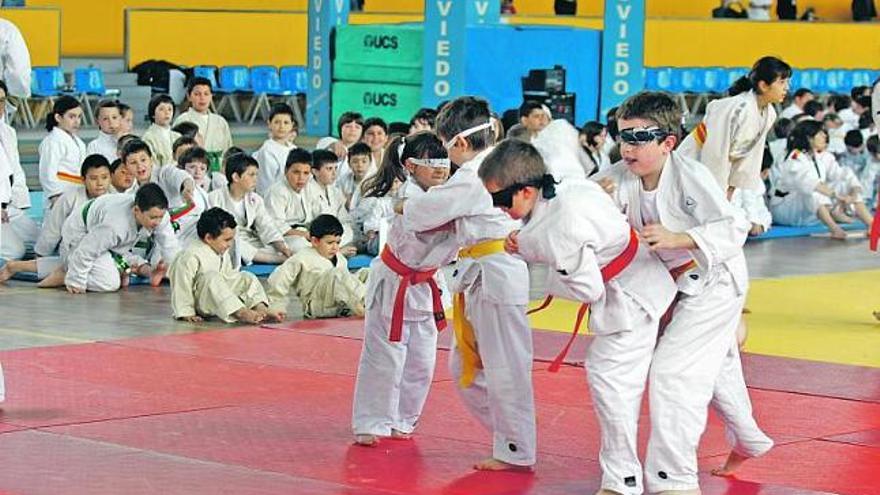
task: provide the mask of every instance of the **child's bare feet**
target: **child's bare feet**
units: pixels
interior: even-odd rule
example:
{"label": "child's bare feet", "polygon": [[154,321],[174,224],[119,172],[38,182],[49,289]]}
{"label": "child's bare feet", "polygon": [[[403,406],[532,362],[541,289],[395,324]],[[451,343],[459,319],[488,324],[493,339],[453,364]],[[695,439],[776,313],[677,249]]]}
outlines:
{"label": "child's bare feet", "polygon": [[11,278],[13,274],[9,266],[9,262],[5,262],[0,270],[0,283],[4,283],[10,278]]}
{"label": "child's bare feet", "polygon": [[355,442],[357,445],[364,446],[372,447],[378,445],[379,441],[378,437],[376,435],[364,434],[355,435]]}
{"label": "child's bare feet", "polygon": [[352,314],[357,317],[363,317],[365,313],[365,308],[363,304],[361,303],[357,303],[352,310]]}
{"label": "child's bare feet", "polygon": [[265,315],[251,309],[245,308],[241,308],[233,314],[239,321],[252,324],[259,323],[265,318]]}
{"label": "child's bare feet", "polygon": [[157,265],[152,271],[150,275],[150,285],[153,287],[158,287],[162,282],[164,278],[167,271],[167,266],[164,261],[160,261]]}
{"label": "child's bare feet", "polygon": [[534,471],[532,466],[524,466],[507,463],[494,458],[487,458],[473,465],[473,469],[481,471],[507,471],[530,472]]}
{"label": "child's bare feet", "polygon": [[58,268],[54,270],[46,277],[36,285],[40,288],[52,288],[61,287],[65,285],[65,280],[66,272],[62,268]]}
{"label": "child's bare feet", "polygon": [[392,428],[391,434],[391,438],[395,440],[409,440],[412,438],[412,434],[403,432],[393,429]]}
{"label": "child's bare feet", "polygon": [[716,476],[732,476],[735,472],[749,457],[744,456],[733,451],[731,451],[723,467],[713,469],[711,473]]}
{"label": "child's bare feet", "polygon": [[844,230],[840,228],[835,228],[837,229],[831,229],[830,234],[831,239],[840,240],[845,240],[847,239],[847,235],[845,231]]}

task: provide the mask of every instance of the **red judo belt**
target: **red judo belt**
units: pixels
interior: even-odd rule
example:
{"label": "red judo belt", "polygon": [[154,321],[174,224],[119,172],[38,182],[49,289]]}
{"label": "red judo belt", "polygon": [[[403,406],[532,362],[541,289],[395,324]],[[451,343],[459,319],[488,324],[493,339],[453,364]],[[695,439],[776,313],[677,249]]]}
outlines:
{"label": "red judo belt", "polygon": [[[675,308],[681,296],[681,292],[677,292],[669,306],[660,319],[659,326],[659,332],[662,333],[670,322]],[[669,272],[673,280],[677,281],[679,277],[688,271],[697,266],[695,260],[690,261],[677,267],[670,269]]]}
{"label": "red judo belt", "polygon": [[437,269],[425,271],[415,271],[400,261],[386,244],[381,254],[382,261],[394,272],[400,276],[400,280],[394,303],[392,316],[391,329],[388,339],[393,342],[401,342],[404,310],[406,292],[409,286],[424,283],[429,285],[433,301],[433,315],[438,331],[445,329],[447,324],[441,298],[440,290],[434,278]]}
{"label": "red judo belt", "polygon": [[[639,245],[638,236],[635,230],[630,229],[630,238],[628,243],[623,252],[622,252],[601,269],[602,278],[604,283],[607,283],[618,275],[632,262],[638,250]],[[548,369],[551,372],[557,372],[567,355],[577,336],[583,320],[589,308],[589,303],[583,303],[579,308],[576,321],[570,338],[565,346],[553,361]],[[542,310],[549,306],[554,296],[547,296],[540,306],[526,312],[532,314]]]}
{"label": "red judo belt", "polygon": [[[870,231],[869,240],[870,238],[870,249],[873,251],[877,251],[878,247],[878,241],[880,241],[880,207],[878,207],[875,214]],[[880,193],[878,193],[878,205],[880,205]]]}

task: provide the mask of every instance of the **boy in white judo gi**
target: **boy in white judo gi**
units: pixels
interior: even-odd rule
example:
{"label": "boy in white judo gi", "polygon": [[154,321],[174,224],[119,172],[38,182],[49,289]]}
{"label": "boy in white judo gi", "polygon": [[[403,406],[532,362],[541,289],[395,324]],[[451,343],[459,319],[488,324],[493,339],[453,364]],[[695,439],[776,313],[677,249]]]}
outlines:
{"label": "boy in white judo gi", "polygon": [[270,187],[265,197],[266,209],[278,223],[284,231],[284,240],[293,253],[310,246],[308,228],[311,221],[316,216],[311,199],[307,195],[307,187],[312,177],[312,158],[310,152],[300,148],[296,148],[289,153],[286,159],[285,168],[283,179]]}
{"label": "boy in white judo gi", "polygon": [[151,124],[140,138],[150,146],[155,162],[160,166],[173,165],[177,162],[173,155],[173,143],[182,135],[170,129],[175,111],[175,105],[173,99],[165,94],[160,94],[153,97],[148,104],[148,117]]}
{"label": "boy in white judo gi", "polygon": [[243,153],[236,153],[229,157],[225,165],[225,172],[228,183],[227,187],[209,192],[209,206],[223,208],[234,216],[238,225],[235,249],[237,254],[233,256],[233,262],[249,265],[255,263],[279,264],[292,255],[290,248],[285,244],[282,233],[277,222],[266,210],[263,199],[255,192],[259,165],[255,159]]}
{"label": "boy in white judo gi", "polygon": [[175,126],[183,122],[191,122],[198,126],[198,130],[204,138],[203,146],[206,150],[219,157],[224,151],[233,145],[232,135],[226,119],[210,110],[213,97],[211,82],[207,78],[199,77],[193,77],[187,85],[187,98],[191,107],[185,112],[178,116],[174,121]]}
{"label": "boy in white judo gi", "polygon": [[727,201],[725,193],[705,166],[673,151],[679,136],[681,113],[675,100],[667,93],[641,92],[625,101],[617,113],[623,160],[597,176],[606,185],[619,209],[627,215],[630,224],[651,247],[677,281],[679,294],[664,333],[657,346],[649,375],[650,391],[651,433],[645,465],[647,491],[682,495],[699,493],[696,450],[706,423],[707,407],[712,399],[734,437],[734,451],[739,457],[760,455],[772,446],[772,442],[755,425],[736,350],[735,332],[739,322],[748,286],[748,275],[742,248],[750,227],[742,212]]}
{"label": "boy in white judo gi", "polygon": [[[107,194],[85,203],[80,213],[73,213],[63,228],[62,256],[66,261],[67,269],[65,282],[68,292],[81,295],[87,291],[102,292],[112,292],[127,284],[128,273],[151,277],[151,282],[155,284],[164,276],[165,267],[173,261],[179,248],[167,211],[168,201],[161,188],[155,184],[145,184],[134,194]],[[132,255],[131,251],[139,241],[148,241],[156,244],[161,255],[153,265],[142,258]]]}
{"label": "boy in white judo gi", "polygon": [[298,134],[298,126],[294,117],[294,112],[287,104],[281,103],[273,106],[269,115],[268,126],[270,136],[252,156],[259,162],[259,169],[257,189],[257,193],[265,198],[269,190],[274,184],[283,181],[286,162],[290,151],[297,148],[294,142]]}
{"label": "boy in white judo gi", "polygon": [[314,178],[307,186],[306,194],[311,203],[311,207],[316,213],[333,215],[340,221],[344,229],[342,240],[342,255],[351,256],[357,252],[353,242],[353,231],[351,215],[347,209],[345,196],[336,184],[338,160],[337,156],[332,152],[318,149],[312,153],[312,170]]}
{"label": "boy in white judo gi", "polygon": [[102,100],[98,104],[95,110],[95,120],[99,129],[98,136],[87,144],[86,151],[86,155],[96,154],[100,154],[106,158],[108,162],[117,158],[117,144],[120,128],[121,114],[118,103],[112,100]]}
{"label": "boy in white judo gi", "polygon": [[328,318],[353,315],[361,317],[364,313],[364,301],[366,290],[362,277],[366,272],[357,275],[349,273],[346,258],[340,254],[340,241],[342,234],[342,227],[339,221],[331,215],[320,215],[311,222],[309,229],[311,246],[296,253],[273,271],[268,280],[268,293],[271,311],[285,312],[288,304],[289,294],[294,292],[302,304],[304,318]]}
{"label": "boy in white judo gi", "polygon": [[27,271],[36,272],[40,280],[39,287],[55,287],[62,286],[64,281],[64,271],[60,269],[60,260],[58,249],[62,239],[62,227],[71,214],[80,213],[83,205],[88,201],[108,193],[110,186],[110,169],[106,158],[99,154],[86,156],[79,173],[84,178],[84,185],[64,192],[52,208],[45,213],[41,230],[33,249],[38,258],[32,260],[10,262],[4,271],[0,271],[0,281],[4,281],[18,272]]}
{"label": "boy in white judo gi", "polygon": [[283,311],[269,312],[268,299],[256,275],[235,269],[229,256],[229,249],[234,241],[236,224],[232,215],[220,208],[215,207],[203,212],[197,222],[198,238],[179,254],[169,269],[172,311],[175,318],[191,322],[200,322],[206,317],[216,316],[228,323],[239,321],[246,323],[258,323],[267,319],[281,321],[285,316]]}
{"label": "boy in white judo gi", "polygon": [[535,411],[531,378],[532,350],[531,330],[525,313],[528,300],[529,277],[525,261],[504,252],[504,238],[519,225],[494,205],[477,174],[480,165],[495,143],[488,102],[474,97],[461,97],[444,106],[436,121],[437,134],[443,141],[452,162],[461,166],[445,184],[433,187],[424,194],[408,199],[403,207],[404,226],[408,231],[425,232],[448,226],[453,227],[457,244],[462,249],[449,287],[454,295],[455,335],[450,365],[459,392],[467,408],[493,435],[493,455],[473,466],[479,470],[531,469],[536,460]]}
{"label": "boy in white judo gi", "polygon": [[[392,222],[382,254],[372,261],[367,289],[364,343],[359,364],[353,401],[352,428],[357,445],[375,446],[381,436],[407,440],[415,430],[433,378],[438,332],[446,327],[443,295],[448,293],[443,275],[437,270],[452,261],[459,250],[455,238],[449,229],[421,234],[404,229],[402,216],[397,215]],[[401,198],[414,197],[434,186],[444,183],[449,175],[450,163],[440,140],[433,133],[420,133],[409,137],[399,159],[409,171],[409,178],[401,187]],[[376,187],[389,187],[387,183]]]}
{"label": "boy in white judo gi", "polygon": [[646,244],[640,244],[638,236],[607,194],[596,183],[579,181],[556,190],[554,180],[537,149],[529,143],[518,140],[501,141],[483,162],[479,173],[495,204],[515,219],[524,219],[523,228],[509,235],[506,248],[528,261],[550,265],[546,288],[550,294],[590,304],[590,328],[595,337],[590,346],[586,360],[590,388],[601,431],[600,465],[602,469],[601,494],[642,494],[642,470],[637,451],[637,432],[642,398],[662,316],[678,291],[668,272]]}

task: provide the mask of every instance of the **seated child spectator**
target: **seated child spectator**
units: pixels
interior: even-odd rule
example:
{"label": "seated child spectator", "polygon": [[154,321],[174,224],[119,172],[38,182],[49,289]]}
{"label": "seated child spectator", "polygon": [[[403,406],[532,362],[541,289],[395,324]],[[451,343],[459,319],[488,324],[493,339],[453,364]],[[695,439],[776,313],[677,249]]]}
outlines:
{"label": "seated child spectator", "polygon": [[108,162],[117,157],[117,140],[120,135],[121,123],[121,114],[118,102],[111,100],[101,100],[95,110],[95,118],[99,131],[98,136],[87,145],[86,152],[87,155],[100,154],[107,158]]}
{"label": "seated child spectator", "polygon": [[138,139],[129,142],[124,148],[122,159],[128,169],[133,172],[136,182],[135,189],[143,186],[148,183],[154,183],[160,186],[165,194],[166,198],[181,195],[191,201],[192,192],[194,188],[194,181],[186,172],[175,167],[159,167],[154,164],[150,148],[145,142]]}
{"label": "seated child spectator", "polygon": [[203,147],[205,139],[203,134],[200,131],[198,125],[192,122],[183,121],[178,123],[171,128],[172,131],[177,133],[184,137],[193,139],[196,145]]}
{"label": "seated child spectator", "polygon": [[857,175],[861,174],[867,163],[868,159],[868,155],[865,144],[865,139],[859,130],[850,130],[844,136],[845,151],[839,155],[835,154],[840,165],[848,168]]}
{"label": "seated child spectator", "polygon": [[244,153],[230,155],[226,164],[226,176],[229,186],[209,192],[209,206],[222,208],[233,215],[238,226],[237,231],[235,249],[232,259],[237,266],[242,262],[248,265],[255,263],[280,264],[292,254],[285,242],[277,223],[267,211],[263,200],[255,191],[259,165],[256,160]]}
{"label": "seated child spectator", "polygon": [[309,183],[307,194],[310,199],[312,210],[318,214],[329,214],[334,216],[342,223],[344,230],[341,252],[344,256],[352,256],[357,252],[352,244],[353,240],[352,224],[351,217],[345,205],[345,197],[341,190],[335,185],[337,175],[336,173],[338,160],[334,153],[324,150],[315,150],[312,155],[312,171],[315,179]]}
{"label": "seated child spectator", "polygon": [[348,149],[348,162],[350,173],[345,176],[340,176],[336,182],[337,187],[341,190],[345,197],[345,203],[346,207],[350,212],[354,210],[360,198],[360,186],[368,174],[371,164],[371,150],[369,146],[364,143],[357,143]]}
{"label": "seated child spectator", "polygon": [[773,187],[770,199],[770,209],[774,222],[780,225],[807,226],[821,222],[827,226],[833,239],[846,240],[846,234],[832,214],[833,210],[840,211],[847,206],[860,204],[848,193],[839,192],[843,175],[839,165],[830,153],[825,152],[827,145],[827,135],[819,122],[808,120],[798,124],[792,132],[788,146],[789,156],[779,167],[774,167],[771,180]]}
{"label": "seated child spectator", "polygon": [[433,131],[437,114],[437,110],[430,108],[420,108],[410,121],[409,134],[414,134],[423,131]]}
{"label": "seated child spectator", "polygon": [[[63,227],[61,254],[66,266],[65,284],[69,293],[81,294],[87,291],[102,292],[111,292],[127,285],[129,273],[150,277],[152,285],[158,285],[164,276],[167,264],[173,261],[179,249],[167,212],[168,200],[157,184],[145,184],[134,194],[107,194],[85,203],[80,213],[73,213]],[[155,243],[161,255],[152,266],[144,259],[130,253],[137,243],[145,240]]]}
{"label": "seated child spectator", "polygon": [[388,124],[382,119],[375,116],[364,121],[364,129],[362,141],[369,146],[371,150],[373,163],[378,164],[382,162],[383,155],[388,141]]}
{"label": "seated child spectator", "polygon": [[199,238],[197,234],[197,223],[201,214],[209,208],[208,192],[198,184],[205,179],[209,162],[208,154],[203,148],[194,147],[185,152],[178,161],[178,168],[184,170],[192,179],[196,185],[192,190],[188,198],[181,194],[169,195],[170,214],[173,227],[183,248],[188,247],[190,243]]}
{"label": "seated child spectator", "polygon": [[127,104],[120,102],[118,104],[121,117],[120,119],[119,134],[121,135],[128,134],[132,134],[134,130],[134,110]]}
{"label": "seated child spectator", "polygon": [[[41,281],[60,266],[58,248],[61,241],[62,226],[67,218],[73,213],[79,213],[86,201],[107,194],[110,186],[110,170],[106,158],[99,154],[86,156],[81,168],[80,174],[84,179],[84,185],[67,191],[60,196],[53,208],[46,212],[41,230],[34,246],[34,251],[38,257],[32,260],[23,260],[9,259],[7,264],[0,271],[0,283],[20,272],[36,272]],[[58,286],[63,285],[63,275],[54,281],[47,280],[45,284],[41,282],[40,287]],[[8,235],[4,232],[4,243]]]}
{"label": "seated child spectator", "polygon": [[270,136],[252,156],[258,161],[260,168],[258,179],[257,192],[264,197],[272,185],[283,180],[286,161],[290,151],[296,148],[294,142],[298,134],[298,130],[293,111],[288,105],[283,103],[273,106],[269,116],[268,124]]}
{"label": "seated child spectator", "polygon": [[280,321],[285,317],[283,311],[269,312],[268,299],[257,277],[251,273],[238,271],[234,268],[229,255],[229,248],[234,243],[236,223],[232,215],[220,208],[211,208],[201,214],[197,222],[198,238],[179,254],[169,269],[172,311],[175,318],[191,322],[200,322],[206,317],[215,316],[230,324],[238,321],[254,324],[268,319]]}
{"label": "seated child spectator", "polygon": [[791,119],[787,118],[779,118],[774,125],[772,136],[768,136],[767,142],[770,152],[773,158],[773,163],[779,165],[783,162],[786,156],[786,151],[787,139],[795,125]]}
{"label": "seated child spectator", "polygon": [[868,154],[868,160],[859,178],[863,188],[863,195],[867,204],[877,207],[878,183],[880,179],[880,137],[873,135],[868,138],[866,146]]}
{"label": "seated child spectator", "polygon": [[109,193],[125,193],[133,191],[134,183],[134,176],[121,159],[115,159],[110,165],[111,181]]}
{"label": "seated child spectator", "polygon": [[175,125],[184,122],[194,122],[204,136],[204,149],[213,154],[212,160],[233,145],[232,137],[227,121],[220,115],[212,113],[210,109],[213,97],[211,83],[208,79],[200,77],[194,77],[187,86],[187,98],[191,107],[174,121]]}
{"label": "seated child spectator", "polygon": [[65,190],[81,185],[82,179],[78,174],[86,154],[86,146],[78,135],[83,115],[80,103],[72,97],[65,95],[56,98],[51,114],[47,115],[46,128],[49,133],[41,142],[38,149],[39,157],[39,180],[43,192],[46,209],[50,208]]}
{"label": "seated child spectator", "polygon": [[340,255],[340,248],[343,226],[333,215],[319,215],[312,222],[309,228],[311,246],[298,252],[283,263],[269,276],[267,293],[269,297],[271,311],[284,313],[288,303],[288,296],[292,290],[302,303],[304,318],[320,318],[346,316],[363,316],[366,290],[364,281],[367,271],[363,269],[358,275],[350,274],[345,257]]}
{"label": "seated child spectator", "polygon": [[284,233],[285,242],[294,253],[308,246],[308,228],[315,215],[312,207],[312,203],[307,196],[306,189],[312,177],[312,160],[311,153],[303,149],[297,148],[291,150],[286,160],[284,180],[275,184],[270,187],[265,199],[266,207],[269,212],[278,223]]}
{"label": "seated child spectator", "polygon": [[843,121],[836,113],[826,113],[822,121],[826,132],[829,136],[828,141],[828,151],[836,155],[841,154],[845,152],[845,146],[844,139],[846,131]]}
{"label": "seated child spectator", "polygon": [[174,116],[175,108],[174,102],[169,95],[161,94],[152,98],[148,106],[148,117],[151,124],[142,136],[142,140],[150,146],[156,163],[160,166],[177,163],[173,155],[173,143],[182,136],[170,128]]}

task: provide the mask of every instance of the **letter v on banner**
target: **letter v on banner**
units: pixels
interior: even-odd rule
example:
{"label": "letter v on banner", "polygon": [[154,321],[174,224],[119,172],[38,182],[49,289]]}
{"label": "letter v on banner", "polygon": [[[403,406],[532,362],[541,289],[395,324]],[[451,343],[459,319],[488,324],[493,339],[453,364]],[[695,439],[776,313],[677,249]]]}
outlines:
{"label": "letter v on banner", "polygon": [[423,49],[423,77],[422,104],[429,107],[436,107],[440,102],[460,96],[465,93],[465,78],[467,46],[467,30],[476,26],[497,24],[500,19],[500,0],[425,0],[424,42]]}
{"label": "letter v on banner", "polygon": [[645,20],[645,0],[605,0],[604,27],[602,37],[601,86],[600,95],[600,113],[599,118],[603,120],[608,110],[620,104],[629,96],[643,89],[644,85],[644,42]]}
{"label": "letter v on banner", "polygon": [[332,61],[330,57],[332,33],[338,26],[348,24],[349,0],[309,0],[308,21],[308,79],[306,121],[306,131],[309,135],[320,136],[330,135],[332,128],[331,113]]}

